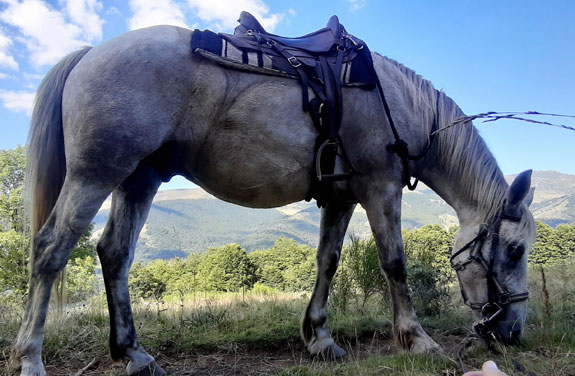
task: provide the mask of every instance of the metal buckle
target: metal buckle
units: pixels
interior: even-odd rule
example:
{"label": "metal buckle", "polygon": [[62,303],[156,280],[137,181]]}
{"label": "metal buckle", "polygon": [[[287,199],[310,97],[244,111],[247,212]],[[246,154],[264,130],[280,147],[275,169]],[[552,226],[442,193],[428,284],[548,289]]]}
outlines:
{"label": "metal buckle", "polygon": [[[492,322],[503,310],[499,304],[495,303],[486,303],[481,309],[481,314],[482,316],[486,313],[491,315],[489,317],[485,317],[479,321],[473,324],[473,329],[479,336],[483,338],[487,338],[494,332],[494,328],[490,325]],[[493,307],[497,309],[495,313],[491,314],[486,310]]]}
{"label": "metal buckle", "polygon": [[356,48],[358,45],[358,44],[350,34],[346,33],[345,33],[344,37],[350,41],[351,41],[351,42]]}
{"label": "metal buckle", "polygon": [[293,68],[297,68],[301,66],[302,64],[298,61],[296,57],[292,56],[287,59],[287,60],[289,63]]}
{"label": "metal buckle", "polygon": [[246,35],[248,36],[252,36],[254,35],[252,30],[250,29],[246,31]]}
{"label": "metal buckle", "polygon": [[507,293],[503,293],[498,295],[498,303],[502,305],[506,305],[510,303],[511,299],[511,294]]}

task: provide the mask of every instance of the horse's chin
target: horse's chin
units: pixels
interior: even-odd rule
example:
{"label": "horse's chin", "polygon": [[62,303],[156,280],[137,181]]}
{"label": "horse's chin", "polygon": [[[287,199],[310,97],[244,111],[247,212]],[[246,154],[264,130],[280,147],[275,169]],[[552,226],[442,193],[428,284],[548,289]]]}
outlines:
{"label": "horse's chin", "polygon": [[507,321],[508,320],[498,322],[497,329],[495,336],[497,341],[505,345],[519,345],[523,329],[523,325],[517,323],[521,322],[521,318],[515,319],[517,320]]}
{"label": "horse's chin", "polygon": [[503,314],[502,319],[490,324],[476,326],[481,320],[481,315],[477,312],[474,311],[474,316],[477,321],[474,326],[474,330],[477,335],[488,344],[490,343],[497,342],[504,345],[519,345],[520,342],[524,324],[524,316],[518,315],[512,310],[507,310]]}

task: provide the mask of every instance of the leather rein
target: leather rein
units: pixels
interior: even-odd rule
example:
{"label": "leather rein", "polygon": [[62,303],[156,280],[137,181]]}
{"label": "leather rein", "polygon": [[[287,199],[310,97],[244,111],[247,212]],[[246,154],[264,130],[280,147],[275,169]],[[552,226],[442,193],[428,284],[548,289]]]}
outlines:
{"label": "leather rein", "polygon": [[[457,272],[465,269],[468,264],[477,263],[485,270],[488,287],[488,302],[470,302],[467,297],[460,281],[460,287],[462,296],[466,305],[473,309],[481,312],[482,319],[473,324],[474,331],[482,338],[489,338],[495,331],[495,320],[502,313],[505,306],[513,303],[527,300],[530,297],[528,291],[512,294],[505,287],[497,278],[493,271],[495,255],[499,242],[499,232],[503,218],[515,222],[519,222],[521,218],[518,216],[501,213],[495,219],[491,225],[482,224],[478,233],[475,237],[452,255],[450,259],[450,263],[453,269]],[[489,261],[483,257],[481,250],[485,241],[491,236],[491,247]],[[459,262],[454,262],[454,259],[461,255],[468,250],[468,258]]]}

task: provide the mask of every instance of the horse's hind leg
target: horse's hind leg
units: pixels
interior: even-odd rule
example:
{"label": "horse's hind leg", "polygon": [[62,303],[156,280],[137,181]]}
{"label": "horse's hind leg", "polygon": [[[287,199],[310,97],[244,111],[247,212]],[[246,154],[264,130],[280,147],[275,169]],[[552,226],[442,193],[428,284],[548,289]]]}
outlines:
{"label": "horse's hind leg", "polygon": [[[406,265],[401,236],[401,203],[402,187],[398,184],[388,183],[386,188],[379,190],[373,189],[372,194],[362,205],[366,210],[378,250],[379,261],[388,281],[392,300],[394,324],[393,330],[396,343],[403,349],[416,353],[422,353],[439,349],[438,345],[424,332],[416,316],[409,294],[406,278]],[[381,197],[379,192],[385,192],[385,197]]]}
{"label": "horse's hind leg", "polygon": [[144,351],[138,344],[132,316],[128,287],[128,275],[133,259],[137,238],[146,219],[154,196],[161,183],[160,179],[154,169],[141,164],[136,171],[118,188],[113,192],[112,205],[107,225],[97,247],[103,273],[110,317],[110,336],[109,340],[111,355],[114,360],[129,360],[127,371],[128,375],[162,375],[166,374],[156,364],[153,358]]}
{"label": "horse's hind leg", "polygon": [[41,353],[43,338],[43,330],[49,303],[51,289],[57,274],[65,267],[71,250],[93,218],[102,203],[110,192],[101,186],[82,181],[67,178],[63,186],[56,204],[46,222],[36,235],[34,245],[34,258],[31,274],[28,299],[22,323],[14,349],[15,360],[19,358],[21,362],[21,374],[27,376],[45,375],[41,357]]}
{"label": "horse's hind leg", "polygon": [[326,325],[327,314],[326,307],[330,284],[336,271],[346,230],[356,205],[328,203],[326,207],[321,210],[320,240],[316,256],[316,279],[313,292],[303,318],[301,329],[302,337],[312,355],[319,355],[329,358],[335,358],[345,356],[345,351],[335,344]]}

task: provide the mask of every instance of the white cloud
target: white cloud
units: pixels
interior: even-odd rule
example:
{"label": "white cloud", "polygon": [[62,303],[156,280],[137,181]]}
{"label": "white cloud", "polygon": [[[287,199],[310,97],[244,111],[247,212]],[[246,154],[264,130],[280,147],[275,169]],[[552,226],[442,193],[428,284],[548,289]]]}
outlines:
{"label": "white cloud", "polygon": [[367,0],[348,0],[348,1],[350,5],[350,9],[351,11],[355,11],[365,7]]}
{"label": "white cloud", "polygon": [[130,8],[134,14],[128,22],[128,27],[132,30],[157,25],[172,25],[184,27],[187,27],[184,15],[179,6],[173,0],[130,0]]}
{"label": "white cloud", "polygon": [[273,31],[278,23],[285,17],[285,13],[270,13],[269,7],[264,1],[260,0],[187,0],[190,7],[196,12],[195,15],[202,20],[211,24],[218,30],[231,30],[237,26],[237,21],[241,11],[245,10],[253,14],[267,31]]}
{"label": "white cloud", "polygon": [[31,114],[35,96],[35,92],[21,91],[13,91],[0,89],[0,101],[2,101],[4,107],[7,109],[18,112],[26,112],[28,115]]}
{"label": "white cloud", "polygon": [[51,8],[46,2],[39,0],[24,0],[20,2],[13,0],[0,0],[8,5],[0,14],[0,20],[18,29],[20,33],[16,38],[24,43],[30,54],[30,60],[35,66],[52,65],[68,53],[101,38],[101,27],[103,22],[96,13],[100,6],[93,0],[67,0],[66,9],[72,22],[67,21],[63,12]]}
{"label": "white cloud", "polygon": [[114,6],[112,6],[106,10],[105,14],[108,16],[112,16],[116,15],[118,16],[122,16],[122,14],[118,8]]}
{"label": "white cloud", "polygon": [[18,70],[18,65],[14,58],[7,50],[12,46],[12,40],[6,36],[0,31],[0,67],[7,68],[13,70]]}
{"label": "white cloud", "polygon": [[83,26],[84,28],[83,32],[84,36],[90,40],[102,40],[102,27],[104,20],[100,18],[97,12],[102,10],[102,4],[96,0],[66,0],[65,3],[67,13],[73,23]]}

